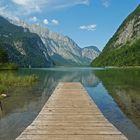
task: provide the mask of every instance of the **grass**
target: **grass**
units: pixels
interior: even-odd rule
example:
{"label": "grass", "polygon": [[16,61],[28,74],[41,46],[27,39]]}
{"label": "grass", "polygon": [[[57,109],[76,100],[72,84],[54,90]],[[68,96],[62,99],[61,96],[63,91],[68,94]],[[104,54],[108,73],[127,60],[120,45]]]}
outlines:
{"label": "grass", "polygon": [[17,74],[11,73],[7,72],[9,73],[0,73],[0,95],[2,94],[6,94],[10,88],[19,87],[23,87],[30,86],[35,82],[36,82],[38,78],[36,75],[20,76],[15,75]]}
{"label": "grass", "polygon": [[0,70],[17,70],[18,68],[19,67],[15,64],[13,63],[0,63]]}

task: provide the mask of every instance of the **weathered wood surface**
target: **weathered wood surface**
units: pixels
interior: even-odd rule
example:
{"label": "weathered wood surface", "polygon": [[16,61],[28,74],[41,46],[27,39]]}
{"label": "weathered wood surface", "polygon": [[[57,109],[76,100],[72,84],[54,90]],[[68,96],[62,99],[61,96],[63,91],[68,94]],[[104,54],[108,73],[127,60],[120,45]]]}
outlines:
{"label": "weathered wood surface", "polygon": [[30,126],[28,126],[16,140],[127,140],[127,138],[105,118],[94,102],[92,100],[84,88],[80,83],[59,83],[55,90],[41,111],[37,117],[32,123]]}

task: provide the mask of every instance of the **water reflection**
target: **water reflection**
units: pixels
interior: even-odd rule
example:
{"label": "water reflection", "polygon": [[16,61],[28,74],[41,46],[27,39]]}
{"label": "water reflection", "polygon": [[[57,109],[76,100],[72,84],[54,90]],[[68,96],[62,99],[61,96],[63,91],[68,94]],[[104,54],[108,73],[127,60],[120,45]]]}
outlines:
{"label": "water reflection", "polygon": [[109,93],[118,104],[123,111],[131,118],[136,125],[140,128],[140,70],[138,69],[133,70],[127,69],[125,70],[113,70],[105,71],[99,72],[101,71],[96,71],[96,75],[101,79],[104,85],[108,91]]}
{"label": "water reflection", "polygon": [[80,82],[87,86],[96,86],[99,82],[98,78],[94,75],[92,74],[91,70],[87,69],[72,69],[68,70],[68,69],[59,68],[55,69],[35,69],[31,70],[25,69],[17,71],[17,75],[22,75],[20,76],[34,74],[38,75],[39,79],[39,81],[32,87],[11,89],[8,94],[10,97],[5,99],[1,101],[0,126],[0,139],[3,140],[11,140],[16,138],[32,121],[36,116],[41,109],[43,105],[47,100],[52,93],[58,82],[67,81],[75,81]]}
{"label": "water reflection", "polygon": [[[106,89],[107,94],[110,95],[111,95],[112,98],[117,104],[123,112],[127,117],[122,114],[121,117],[120,114],[122,113],[118,113],[118,111],[114,111],[115,107],[112,107],[112,113],[109,113],[105,111],[107,110],[102,110],[111,122],[115,125],[132,140],[139,140],[140,138],[140,93],[140,69],[124,69],[126,70],[121,69],[117,69],[115,70],[97,71],[95,72],[96,76],[98,76],[102,82],[103,85]],[[133,124],[129,121],[131,120],[134,124]],[[110,102],[106,101],[106,103],[108,103]],[[108,106],[105,104],[106,108]],[[128,117],[129,119],[127,120],[126,118]],[[121,119],[125,119],[123,120],[121,122]],[[99,105],[101,103],[100,101]],[[113,114],[115,113],[116,115]]]}
{"label": "water reflection", "polygon": [[[32,87],[11,89],[9,92],[10,97],[2,100],[0,104],[1,108],[0,113],[0,140],[11,140],[16,138],[32,121],[36,116],[41,109],[44,104],[52,93],[58,82],[81,82],[85,86],[89,93],[92,98],[93,98],[105,115],[113,123],[131,139],[133,136],[133,140],[137,140],[140,136],[139,134],[140,132],[132,122],[137,123],[140,121],[139,114],[139,102],[140,104],[139,86],[140,82],[138,77],[140,73],[139,71],[135,71],[135,73],[131,72],[127,72],[101,69],[83,68],[71,68],[59,67],[61,68],[41,69],[23,69],[18,71],[17,74],[22,76],[23,75],[37,74],[40,80],[34,85]],[[125,112],[125,114],[121,111],[118,106],[114,101],[114,100],[118,103],[121,109]],[[124,115],[126,114],[130,114],[130,120]]]}

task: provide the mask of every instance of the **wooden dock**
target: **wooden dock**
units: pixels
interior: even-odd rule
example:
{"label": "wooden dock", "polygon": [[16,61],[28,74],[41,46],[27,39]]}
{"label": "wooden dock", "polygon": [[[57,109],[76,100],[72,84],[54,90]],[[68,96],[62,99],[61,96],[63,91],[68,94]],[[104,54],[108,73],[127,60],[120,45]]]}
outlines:
{"label": "wooden dock", "polygon": [[90,97],[85,89],[82,85],[83,84],[78,83],[74,82],[76,83],[59,83],[55,90],[39,114],[29,127],[27,127],[16,140],[127,140],[127,138],[114,126],[105,118],[99,109]]}

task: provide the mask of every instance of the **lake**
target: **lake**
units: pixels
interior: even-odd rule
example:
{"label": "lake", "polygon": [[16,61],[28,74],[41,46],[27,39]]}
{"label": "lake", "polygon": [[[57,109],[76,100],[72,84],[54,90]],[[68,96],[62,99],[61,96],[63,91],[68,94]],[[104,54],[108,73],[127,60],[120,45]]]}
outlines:
{"label": "lake", "polygon": [[54,89],[59,82],[81,82],[84,86],[88,92],[91,97],[95,102],[100,109],[108,120],[112,123],[131,140],[140,140],[140,69],[108,69],[84,67],[80,68],[72,67],[55,67],[57,68],[31,69],[21,69],[14,73],[21,76],[26,75],[36,74],[40,79],[31,87],[11,89],[8,93],[9,97],[4,99],[0,103],[0,140],[13,140],[33,121],[41,109],[52,93]]}

